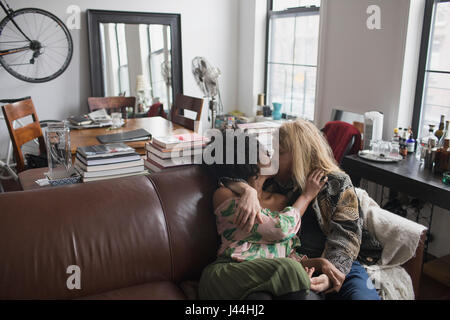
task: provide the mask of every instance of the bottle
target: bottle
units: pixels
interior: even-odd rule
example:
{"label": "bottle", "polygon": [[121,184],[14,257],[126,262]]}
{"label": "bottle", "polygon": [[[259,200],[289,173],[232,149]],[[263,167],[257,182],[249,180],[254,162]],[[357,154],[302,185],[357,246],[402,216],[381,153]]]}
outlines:
{"label": "bottle", "polygon": [[427,151],[429,144],[430,139],[434,140],[438,139],[434,136],[434,125],[429,125],[428,135],[427,133],[424,137],[423,136],[420,140],[418,151],[418,155],[417,156],[420,161],[420,163],[424,163],[426,155],[427,155]]}
{"label": "bottle", "polygon": [[439,140],[441,139],[444,133],[444,129],[445,123],[444,124],[445,116],[446,115],[441,115],[441,119],[440,121],[439,128],[435,133],[435,135],[438,139]]}
{"label": "bottle", "polygon": [[[425,152],[424,166],[431,171],[432,171],[435,160],[436,148],[436,144],[437,138],[433,135],[435,134],[431,134],[431,135],[428,139]],[[430,131],[434,130],[434,125],[430,125]]]}
{"label": "bottle", "polygon": [[441,148],[437,149],[435,156],[435,161],[434,172],[437,174],[441,174],[447,171],[449,167],[450,153],[450,137],[447,136],[444,140],[444,144]]}
{"label": "bottle", "polygon": [[394,135],[392,141],[394,143],[399,143],[399,138],[400,138],[399,134],[399,130],[400,129],[396,128],[394,130]]}
{"label": "bottle", "polygon": [[438,148],[443,147],[445,138],[446,138],[447,134],[449,130],[449,125],[450,121],[448,120],[447,119],[445,126],[445,130],[444,128],[443,134],[441,138],[438,143]]}
{"label": "bottle", "polygon": [[413,133],[410,127],[409,130],[409,137],[407,141],[406,142],[407,153],[409,154],[414,153],[415,149],[416,142],[413,136]]}
{"label": "bottle", "polygon": [[407,144],[407,140],[408,138],[407,133],[407,129],[405,128],[403,128],[403,131],[401,139],[400,152],[403,157],[406,157],[408,153]]}

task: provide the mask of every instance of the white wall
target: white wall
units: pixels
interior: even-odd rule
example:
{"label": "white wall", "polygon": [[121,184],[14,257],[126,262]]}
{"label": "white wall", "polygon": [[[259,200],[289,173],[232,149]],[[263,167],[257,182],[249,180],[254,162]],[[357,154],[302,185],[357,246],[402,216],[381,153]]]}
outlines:
{"label": "white wall", "polygon": [[239,38],[238,55],[239,59],[238,64],[238,80],[237,105],[239,110],[250,116],[256,116],[257,95],[264,92],[265,53],[266,43],[266,20],[267,0],[239,0]]}
{"label": "white wall", "polygon": [[[360,113],[368,111],[377,110],[384,113],[384,138],[388,138],[397,124],[402,78],[404,53],[410,0],[322,0],[322,23],[319,64],[319,74],[318,78],[319,88],[317,103],[316,123],[321,127],[330,120],[332,109],[341,107],[345,110]],[[370,30],[365,26],[368,15],[366,11],[369,5],[379,5],[381,9],[381,30]]]}
{"label": "white wall", "polygon": [[[86,9],[95,9],[173,13],[181,13],[183,77],[184,93],[191,96],[203,97],[192,75],[191,62],[195,56],[205,56],[212,65],[217,66],[221,69],[220,85],[222,100],[226,111],[236,109],[237,75],[238,19],[238,0],[167,0],[159,1],[137,0],[130,1],[114,0],[107,1],[103,0],[15,0],[8,3],[14,8],[35,7],[47,10],[55,14],[65,22],[69,16],[66,12],[68,5],[78,5],[81,9],[81,30],[70,30],[74,43],[74,53],[72,61],[66,72],[53,81],[41,84],[32,84],[18,80],[0,69],[0,99],[20,97],[30,95],[33,99],[40,119],[63,119],[68,116],[87,112],[87,98],[90,94],[88,42],[86,16]],[[4,121],[0,122],[0,158],[4,158],[6,153],[8,135]],[[207,127],[207,107],[203,107],[202,123]]]}

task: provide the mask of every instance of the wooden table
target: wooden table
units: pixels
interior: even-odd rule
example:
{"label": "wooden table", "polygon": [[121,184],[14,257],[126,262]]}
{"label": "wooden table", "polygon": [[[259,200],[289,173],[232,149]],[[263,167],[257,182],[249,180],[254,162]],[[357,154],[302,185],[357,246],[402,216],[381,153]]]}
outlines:
{"label": "wooden table", "polygon": [[[174,134],[193,133],[193,131],[173,123],[162,117],[157,117],[143,118],[127,119],[124,126],[115,130],[108,130],[108,128],[76,129],[72,129],[70,132],[72,160],[72,165],[74,162],[77,148],[83,146],[97,145],[101,143],[95,138],[99,135],[119,133],[143,128],[153,135],[151,137],[164,136]],[[44,172],[48,172],[48,167],[44,168],[32,169],[22,172],[19,176],[19,181],[23,190],[27,190],[44,188],[35,183],[36,180],[44,178]],[[125,142],[128,145],[136,149],[139,154],[146,155],[145,144],[148,140],[145,141]]]}
{"label": "wooden table", "polygon": [[[192,133],[193,131],[176,124],[162,117],[158,116],[158,117],[137,118],[131,119],[127,119],[125,125],[119,129],[111,130],[108,128],[74,129],[70,130],[71,150],[72,156],[74,157],[78,147],[102,144],[95,138],[99,135],[113,134],[118,133],[135,130],[141,128],[146,130],[154,137],[175,134]],[[150,140],[145,141],[125,142],[128,145],[136,149],[139,154],[145,155],[145,143]]]}

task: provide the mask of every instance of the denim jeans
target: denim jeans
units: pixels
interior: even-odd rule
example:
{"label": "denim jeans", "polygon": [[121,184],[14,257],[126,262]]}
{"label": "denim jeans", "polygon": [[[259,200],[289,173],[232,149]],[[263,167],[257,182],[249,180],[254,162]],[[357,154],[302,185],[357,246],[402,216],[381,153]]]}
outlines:
{"label": "denim jeans", "polygon": [[366,271],[362,265],[358,261],[354,261],[350,271],[346,277],[342,286],[339,292],[330,294],[327,295],[327,299],[338,300],[381,300],[381,299],[376,290],[372,284]]}

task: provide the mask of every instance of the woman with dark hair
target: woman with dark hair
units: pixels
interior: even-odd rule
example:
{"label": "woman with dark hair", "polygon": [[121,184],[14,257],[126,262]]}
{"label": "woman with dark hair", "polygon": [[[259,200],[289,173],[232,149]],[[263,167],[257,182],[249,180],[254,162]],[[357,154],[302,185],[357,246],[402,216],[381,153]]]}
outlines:
{"label": "woman with dark hair", "polygon": [[[209,167],[218,177],[227,176],[231,178],[244,180],[257,191],[259,202],[262,208],[260,222],[255,224],[249,232],[239,230],[234,222],[236,209],[240,200],[239,196],[227,188],[221,187],[214,194],[213,201],[218,232],[221,237],[221,244],[216,261],[204,269],[199,284],[199,299],[304,299],[310,297],[309,290],[322,291],[330,284],[317,278],[322,276],[311,278],[315,268],[304,268],[301,263],[304,257],[296,252],[301,243],[296,235],[300,227],[301,217],[312,199],[314,199],[326,182],[326,178],[321,172],[314,172],[305,183],[305,191],[291,206],[287,206],[287,199],[284,195],[263,191],[262,187],[269,175],[261,175],[261,170],[270,160],[257,141],[256,137],[247,135],[243,137],[238,134],[223,135],[223,144],[215,145],[222,147],[222,156],[219,157],[220,152],[216,152],[215,163]],[[315,266],[321,267],[321,258],[317,258]],[[239,148],[238,143],[244,143],[244,148]],[[257,148],[252,150],[252,146],[256,144]],[[233,139],[232,144],[226,139]]]}

